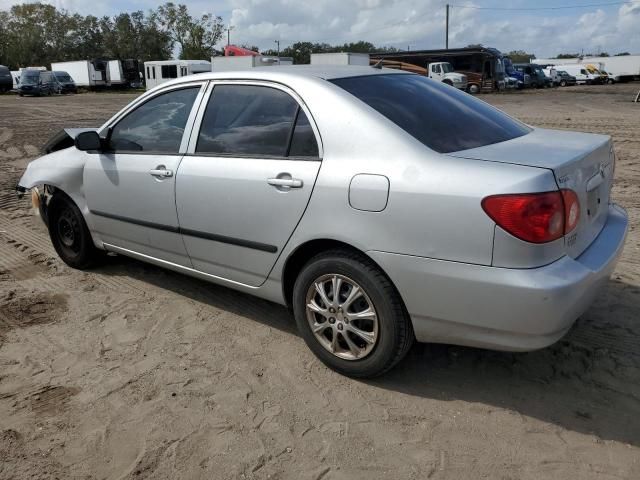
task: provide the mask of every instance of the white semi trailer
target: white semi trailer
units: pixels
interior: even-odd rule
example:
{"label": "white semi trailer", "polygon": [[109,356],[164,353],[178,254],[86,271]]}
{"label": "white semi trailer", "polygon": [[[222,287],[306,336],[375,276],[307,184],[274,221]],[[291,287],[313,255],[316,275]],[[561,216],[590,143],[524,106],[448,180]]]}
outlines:
{"label": "white semi trailer", "polygon": [[18,87],[20,82],[21,72],[22,71],[11,71],[12,83],[13,83],[12,87],[15,91]]}
{"label": "white semi trailer", "polygon": [[64,71],[68,73],[78,87],[86,87],[88,88],[106,86],[107,84],[106,71],[97,69],[92,61],[84,60],[82,61],[58,62],[51,64],[51,71]]}

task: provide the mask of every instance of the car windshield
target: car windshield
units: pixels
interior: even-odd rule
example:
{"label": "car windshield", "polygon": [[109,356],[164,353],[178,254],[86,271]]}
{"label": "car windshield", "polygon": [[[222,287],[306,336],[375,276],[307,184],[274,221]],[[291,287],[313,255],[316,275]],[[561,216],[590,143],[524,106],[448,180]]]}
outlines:
{"label": "car windshield", "polygon": [[38,74],[22,74],[21,77],[21,82],[19,83],[31,85],[36,84],[39,82],[39,78],[40,78]]}
{"label": "car windshield", "polygon": [[442,69],[444,73],[450,73],[454,71],[454,70],[451,64],[449,63],[443,63],[442,65]]}
{"label": "car windshield", "polygon": [[69,74],[62,72],[54,72],[55,77],[59,82],[68,83],[73,81]]}
{"label": "car windshield", "polygon": [[351,77],[332,80],[334,84],[344,89],[374,109],[428,147],[440,153],[446,153],[474,148],[501,142],[525,135],[530,132],[530,128],[484,102],[445,84],[431,80],[419,75],[407,74],[386,74],[360,77]]}

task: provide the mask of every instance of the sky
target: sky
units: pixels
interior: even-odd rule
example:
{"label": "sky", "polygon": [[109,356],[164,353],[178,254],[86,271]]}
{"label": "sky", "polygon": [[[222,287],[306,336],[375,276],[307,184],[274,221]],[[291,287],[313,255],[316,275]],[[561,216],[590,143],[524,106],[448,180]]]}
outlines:
{"label": "sky", "polygon": [[[428,49],[445,48],[445,0],[311,0],[307,1],[277,0],[174,0],[187,5],[194,16],[207,12],[221,16],[226,25],[232,25],[231,43],[255,45],[262,49],[275,48],[275,40],[280,40],[281,48],[297,41],[324,42],[334,44],[363,40],[369,41],[378,46],[391,46],[403,49]],[[612,54],[627,51],[640,54],[640,0],[623,3],[612,0],[448,0],[451,5],[449,47],[460,47],[480,43],[503,51],[524,50],[542,58],[568,52],[598,53],[605,52]],[[42,0],[58,7],[83,14],[110,15],[124,11],[155,9],[160,3],[147,0]],[[13,0],[0,0],[0,9],[6,9],[17,2]]]}

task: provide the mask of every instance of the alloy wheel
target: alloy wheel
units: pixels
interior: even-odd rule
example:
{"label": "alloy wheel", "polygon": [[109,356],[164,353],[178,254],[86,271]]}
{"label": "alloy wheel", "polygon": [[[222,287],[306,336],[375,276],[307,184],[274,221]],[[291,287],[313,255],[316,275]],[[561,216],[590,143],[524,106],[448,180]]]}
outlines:
{"label": "alloy wheel", "polygon": [[323,347],[337,357],[347,360],[359,360],[370,354],[376,346],[379,329],[377,312],[370,298],[362,287],[352,279],[343,275],[335,274],[329,274],[321,276],[312,282],[308,289],[306,297],[306,314],[308,323],[315,337]]}

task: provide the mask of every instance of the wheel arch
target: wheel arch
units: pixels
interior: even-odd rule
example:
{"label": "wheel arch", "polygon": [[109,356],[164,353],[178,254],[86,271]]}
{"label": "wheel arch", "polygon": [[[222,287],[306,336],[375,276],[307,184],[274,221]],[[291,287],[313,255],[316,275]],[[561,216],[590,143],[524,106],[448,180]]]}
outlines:
{"label": "wheel arch", "polygon": [[323,238],[317,239],[309,240],[301,244],[290,253],[285,262],[282,271],[282,292],[285,304],[290,309],[292,305],[293,289],[296,279],[304,266],[315,256],[323,252],[339,249],[358,254],[365,258],[377,267],[393,286],[401,299],[403,307],[406,311],[404,300],[390,277],[380,265],[364,251],[346,242],[333,239]]}

